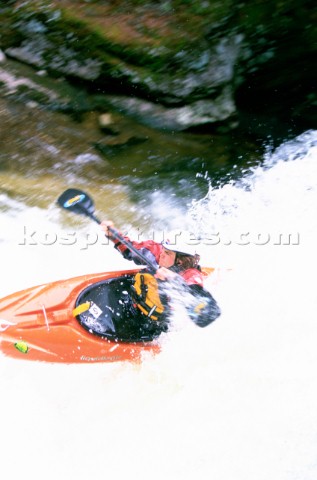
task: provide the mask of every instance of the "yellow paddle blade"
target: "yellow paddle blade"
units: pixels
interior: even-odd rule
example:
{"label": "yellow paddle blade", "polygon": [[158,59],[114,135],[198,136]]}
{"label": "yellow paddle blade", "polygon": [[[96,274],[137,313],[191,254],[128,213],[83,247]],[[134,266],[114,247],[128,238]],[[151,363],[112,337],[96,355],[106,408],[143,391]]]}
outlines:
{"label": "yellow paddle blade", "polygon": [[72,312],[74,317],[75,317],[86,311],[90,308],[91,304],[89,301],[86,302],[77,306]]}

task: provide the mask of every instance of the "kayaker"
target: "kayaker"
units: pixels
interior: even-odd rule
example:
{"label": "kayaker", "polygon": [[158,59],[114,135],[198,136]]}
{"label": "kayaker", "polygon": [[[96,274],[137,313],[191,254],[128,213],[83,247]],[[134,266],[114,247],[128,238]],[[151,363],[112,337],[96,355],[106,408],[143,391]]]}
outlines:
{"label": "kayaker", "polygon": [[[140,242],[132,241],[125,235],[124,239],[131,243],[146,258],[158,268],[153,276],[145,270],[135,276],[134,293],[137,300],[137,305],[142,312],[153,320],[160,320],[162,316],[166,316],[168,308],[165,299],[167,290],[174,289],[184,294],[184,290],[191,293],[190,299],[186,298],[186,307],[189,315],[196,324],[202,327],[206,326],[219,317],[221,312],[214,298],[204,287],[204,277],[199,264],[200,257],[190,245],[179,245],[166,242],[159,243],[152,240],[148,240]],[[126,259],[134,261],[136,264],[140,264],[140,259],[124,245],[112,236],[110,230],[115,227],[112,221],[102,221],[101,227],[106,236],[114,242],[114,246]],[[168,288],[162,288],[167,280]]]}

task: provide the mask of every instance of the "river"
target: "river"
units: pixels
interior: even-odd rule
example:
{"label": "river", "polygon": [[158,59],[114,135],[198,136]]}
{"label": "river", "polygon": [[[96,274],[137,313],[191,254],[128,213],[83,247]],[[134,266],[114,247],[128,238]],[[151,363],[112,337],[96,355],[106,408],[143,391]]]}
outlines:
{"label": "river", "polygon": [[[216,265],[217,271],[208,284],[222,309],[222,317],[205,329],[198,329],[179,311],[175,310],[174,329],[162,340],[162,352],[154,357],[146,357],[141,364],[119,363],[113,364],[59,365],[18,361],[0,356],[1,397],[0,402],[2,416],[0,426],[1,468],[8,480],[21,478],[56,479],[152,478],[240,480],[314,480],[317,474],[316,450],[317,434],[317,384],[315,372],[317,357],[316,295],[314,278],[316,270],[317,142],[317,131],[309,131],[264,154],[259,163],[215,183],[203,172],[197,177],[203,188],[190,192],[190,185],[198,179],[188,174],[183,195],[166,182],[155,188],[147,188],[135,197],[130,193],[134,185],[114,180],[102,185],[86,180],[75,171],[66,173],[58,168],[45,170],[35,179],[24,171],[3,170],[0,174],[3,189],[0,193],[1,245],[1,296],[36,284],[86,273],[127,267],[127,262],[104,242],[96,224],[59,210],[55,202],[57,195],[70,185],[88,190],[94,199],[99,217],[113,219],[117,226],[133,236],[159,236],[178,231],[199,239],[203,265]],[[70,234],[75,241],[70,245],[66,240]]]}

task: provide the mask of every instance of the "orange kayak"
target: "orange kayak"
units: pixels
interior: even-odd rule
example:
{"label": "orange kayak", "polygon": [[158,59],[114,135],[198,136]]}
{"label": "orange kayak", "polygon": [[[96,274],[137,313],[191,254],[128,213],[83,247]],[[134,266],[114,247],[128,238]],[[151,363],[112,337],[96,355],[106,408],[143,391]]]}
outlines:
{"label": "orange kayak", "polygon": [[[10,295],[0,300],[0,350],[7,356],[23,359],[65,363],[84,363],[130,361],[140,362],[145,352],[155,354],[160,351],[159,336],[167,328],[152,321],[140,322],[139,313],[132,317],[129,300],[128,290],[134,276],[140,269],[91,274],[54,282],[30,288]],[[207,275],[213,270],[208,269]]]}

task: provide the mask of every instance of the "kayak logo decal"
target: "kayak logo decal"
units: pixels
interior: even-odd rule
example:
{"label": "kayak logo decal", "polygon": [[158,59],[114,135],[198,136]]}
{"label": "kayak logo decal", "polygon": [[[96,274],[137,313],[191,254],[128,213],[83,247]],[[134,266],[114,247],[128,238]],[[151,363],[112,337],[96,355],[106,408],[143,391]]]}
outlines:
{"label": "kayak logo decal", "polygon": [[120,355],[108,356],[92,357],[83,355],[83,356],[80,357],[80,360],[84,362],[105,362],[114,361],[112,362],[118,361],[122,361],[123,359]]}
{"label": "kayak logo decal", "polygon": [[92,302],[91,307],[90,305],[89,311],[94,318],[96,319],[100,318],[99,317],[103,312],[99,307],[98,305]]}
{"label": "kayak logo decal", "polygon": [[84,200],[85,199],[85,195],[83,194],[79,194],[68,200],[64,203],[64,207],[67,208],[68,208],[75,205],[80,202]]}
{"label": "kayak logo decal", "polygon": [[16,342],[14,345],[17,350],[24,354],[27,354],[29,350],[29,348],[25,341],[18,341],[20,342]]}

